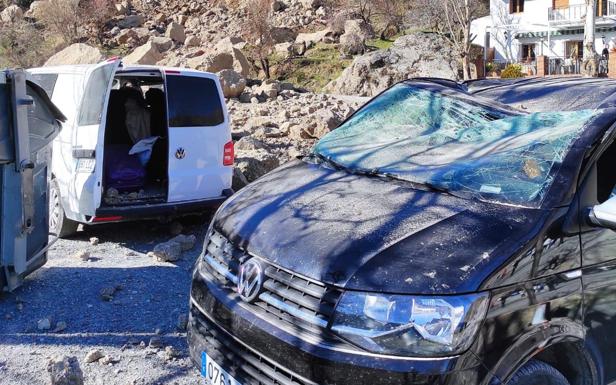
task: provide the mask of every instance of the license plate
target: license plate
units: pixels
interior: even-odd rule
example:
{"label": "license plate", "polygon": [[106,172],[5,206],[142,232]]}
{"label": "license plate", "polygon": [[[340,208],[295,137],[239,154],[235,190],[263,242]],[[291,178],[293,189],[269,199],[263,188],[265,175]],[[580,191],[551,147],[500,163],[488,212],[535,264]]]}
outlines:
{"label": "license plate", "polygon": [[201,374],[205,379],[206,384],[213,385],[243,385],[236,380],[217,363],[208,356],[206,352],[202,352],[201,357]]}

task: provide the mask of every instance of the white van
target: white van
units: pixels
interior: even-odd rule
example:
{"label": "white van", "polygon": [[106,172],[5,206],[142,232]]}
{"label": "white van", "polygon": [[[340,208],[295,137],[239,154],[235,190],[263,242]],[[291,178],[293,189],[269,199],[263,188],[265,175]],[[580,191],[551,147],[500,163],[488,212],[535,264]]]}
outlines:
{"label": "white van", "polygon": [[160,218],[202,211],[218,205],[231,195],[234,153],[226,107],[217,75],[183,68],[169,68],[150,66],[123,66],[117,58],[95,65],[77,65],[37,68],[29,70],[33,77],[48,93],[54,103],[68,119],[53,144],[52,179],[50,198],[50,231],[63,237],[75,232],[79,223],[89,224],[147,218]]}

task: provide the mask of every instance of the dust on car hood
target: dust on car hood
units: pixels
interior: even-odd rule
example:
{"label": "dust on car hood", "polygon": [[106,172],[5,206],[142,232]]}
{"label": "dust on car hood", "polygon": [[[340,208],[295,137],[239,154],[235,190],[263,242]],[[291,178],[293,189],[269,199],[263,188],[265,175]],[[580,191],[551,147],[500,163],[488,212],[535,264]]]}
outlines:
{"label": "dust on car hood", "polygon": [[401,293],[457,293],[474,291],[528,239],[543,211],[467,200],[443,193],[413,189],[409,183],[351,174],[319,165],[295,161],[274,171],[245,188],[227,201],[217,214],[214,226],[236,245],[281,267],[319,281],[349,289]]}

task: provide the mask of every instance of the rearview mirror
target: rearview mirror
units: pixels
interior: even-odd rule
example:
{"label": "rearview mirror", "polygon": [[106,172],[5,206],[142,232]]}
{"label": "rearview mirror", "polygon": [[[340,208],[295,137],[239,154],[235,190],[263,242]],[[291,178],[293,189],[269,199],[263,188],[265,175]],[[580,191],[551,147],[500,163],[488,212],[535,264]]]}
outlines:
{"label": "rearview mirror", "polygon": [[591,208],[588,216],[591,223],[597,226],[608,228],[616,230],[616,196],[612,196],[612,197],[603,203],[602,204],[596,205]]}

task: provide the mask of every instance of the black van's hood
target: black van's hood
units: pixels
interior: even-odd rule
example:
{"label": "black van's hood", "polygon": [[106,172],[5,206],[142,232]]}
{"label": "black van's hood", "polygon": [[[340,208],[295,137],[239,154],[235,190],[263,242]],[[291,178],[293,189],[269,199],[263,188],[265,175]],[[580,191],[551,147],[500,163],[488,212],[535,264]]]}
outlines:
{"label": "black van's hood", "polygon": [[295,160],[250,185],[228,200],[218,212],[214,226],[235,244],[282,267],[317,280],[349,289],[420,294],[472,292],[480,288],[481,283],[531,238],[545,211],[471,201],[440,193],[415,190],[406,183],[350,174]]}

